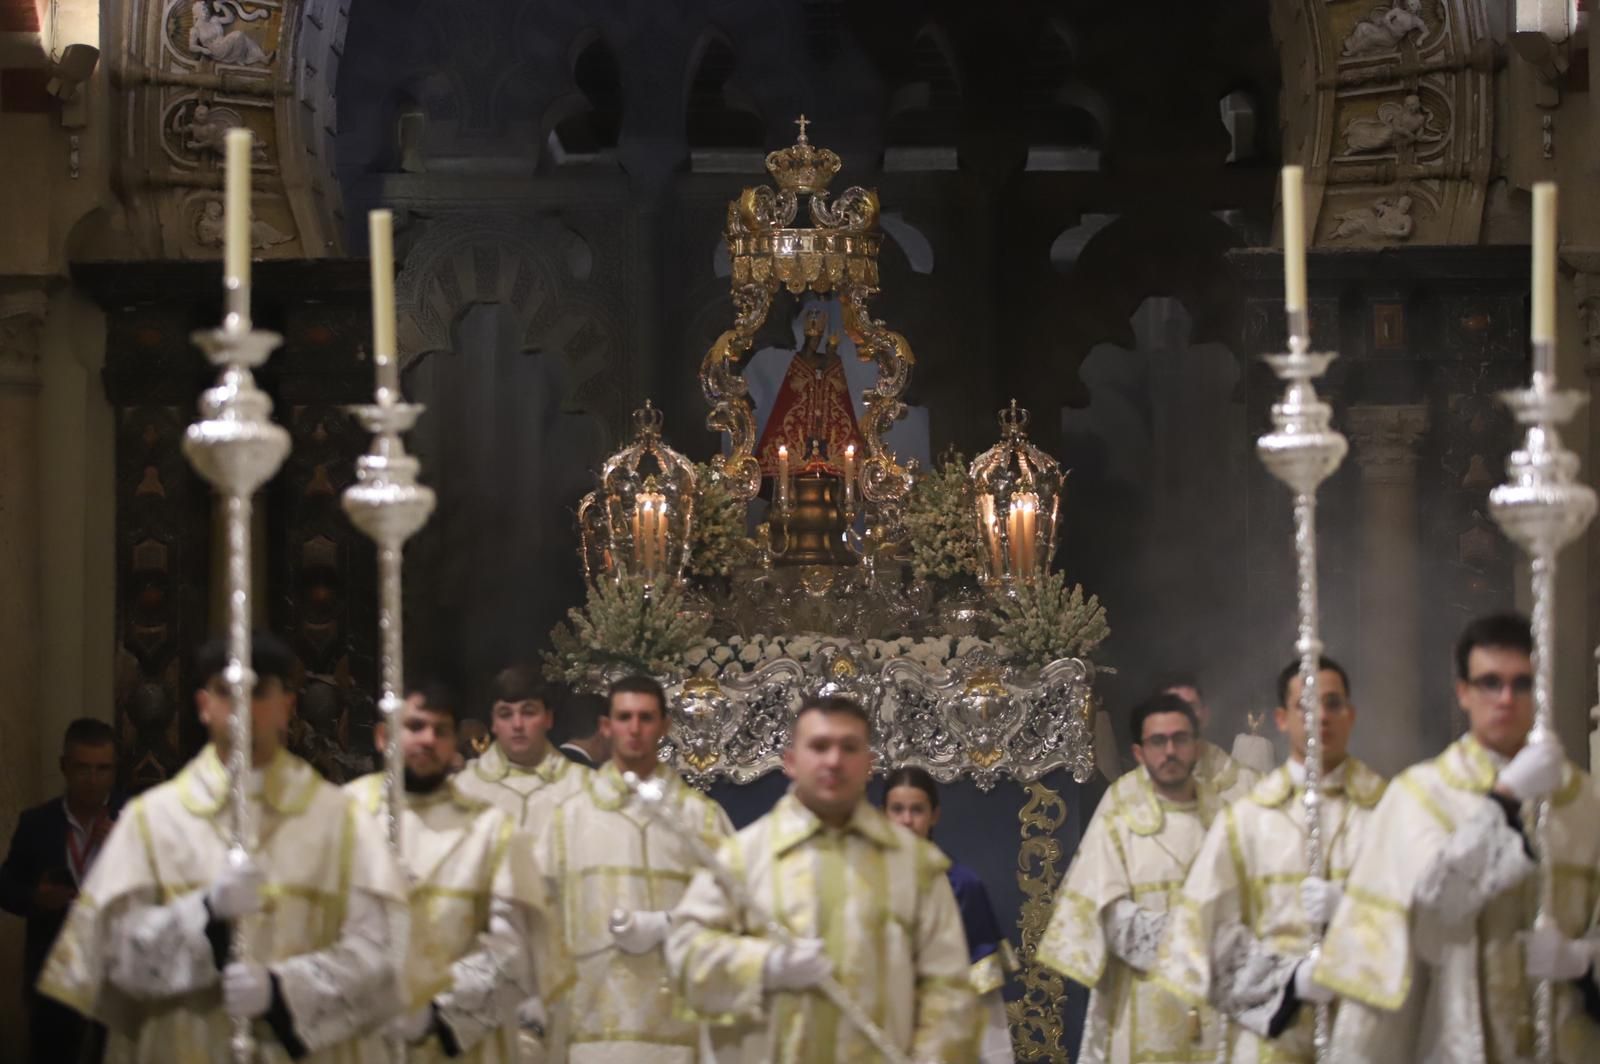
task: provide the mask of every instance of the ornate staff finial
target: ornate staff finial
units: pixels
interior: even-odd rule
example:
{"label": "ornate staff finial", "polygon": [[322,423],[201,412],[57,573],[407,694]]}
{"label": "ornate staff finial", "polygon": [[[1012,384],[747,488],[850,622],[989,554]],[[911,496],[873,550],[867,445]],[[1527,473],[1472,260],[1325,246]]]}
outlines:
{"label": "ornate staff finial", "polygon": [[802,112],[794,123],[798,126],[799,130],[797,143],[801,144],[805,144],[809,143],[807,138],[806,127],[811,123]]}

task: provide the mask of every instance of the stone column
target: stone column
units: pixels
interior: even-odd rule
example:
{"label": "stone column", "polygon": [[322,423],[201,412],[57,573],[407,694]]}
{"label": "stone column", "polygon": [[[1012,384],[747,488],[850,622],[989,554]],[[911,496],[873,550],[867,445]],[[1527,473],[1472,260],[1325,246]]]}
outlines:
{"label": "stone column", "polygon": [[[0,278],[0,590],[0,708],[0,750],[5,752],[4,771],[0,771],[0,844],[8,844],[21,810],[40,799],[37,722],[39,690],[41,607],[39,505],[40,332],[48,302],[43,284],[31,279],[13,285],[10,278]],[[16,984],[21,965],[22,932],[20,921],[0,920],[0,959],[5,965],[0,981],[5,996],[0,1005],[0,1028],[21,1031],[21,993]]]}
{"label": "stone column", "polygon": [[1355,736],[1357,751],[1381,772],[1392,773],[1421,758],[1421,675],[1416,473],[1416,445],[1427,426],[1427,407],[1420,405],[1357,405],[1350,409],[1345,420],[1362,477],[1362,555],[1360,600],[1361,654],[1352,671],[1355,704],[1363,711]]}
{"label": "stone column", "polygon": [[[1592,485],[1600,468],[1600,417],[1595,417],[1595,403],[1600,400],[1600,247],[1576,246],[1562,250],[1562,263],[1573,270],[1578,319],[1581,326],[1583,380],[1570,383],[1587,391],[1590,401],[1587,438],[1572,432],[1563,442],[1582,458],[1582,478]],[[1600,599],[1591,594],[1584,594],[1584,631],[1581,639],[1563,638],[1563,642],[1582,661],[1585,674],[1583,689],[1588,696],[1596,695],[1595,672],[1600,666]],[[1569,755],[1577,762],[1587,752],[1591,773],[1600,765],[1600,705],[1593,705],[1588,723],[1593,725],[1586,751],[1569,747]],[[1598,523],[1591,523],[1583,541],[1592,573],[1600,570],[1600,528]],[[1592,658],[1586,653],[1594,646]]]}

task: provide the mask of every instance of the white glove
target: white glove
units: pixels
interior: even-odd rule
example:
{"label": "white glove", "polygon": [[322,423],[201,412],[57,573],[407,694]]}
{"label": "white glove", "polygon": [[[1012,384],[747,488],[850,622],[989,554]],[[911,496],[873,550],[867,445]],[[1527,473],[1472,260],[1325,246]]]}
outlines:
{"label": "white glove", "polygon": [[247,856],[242,862],[236,864],[231,859],[206,891],[206,899],[211,915],[220,920],[232,920],[259,912],[262,906],[261,893],[265,877],[259,866]]}
{"label": "white glove", "polygon": [[1548,796],[1560,785],[1565,757],[1562,749],[1558,742],[1546,740],[1526,744],[1498,774],[1498,784],[1519,801],[1537,800]]}
{"label": "white glove", "polygon": [[271,1006],[272,994],[270,974],[265,966],[253,963],[232,962],[228,964],[223,971],[223,993],[224,1009],[229,1016],[237,1018],[254,1019],[264,1015]]}
{"label": "white glove", "polygon": [[1300,901],[1309,923],[1318,926],[1327,926],[1342,899],[1343,889],[1331,881],[1319,877],[1307,876],[1302,881],[1300,888]]}
{"label": "white glove", "polygon": [[833,962],[825,955],[825,944],[818,938],[797,939],[792,945],[779,945],[768,953],[763,968],[763,985],[770,990],[804,990],[818,985],[832,974]]}
{"label": "white glove", "polygon": [[415,1045],[424,1041],[433,1029],[433,1011],[430,1003],[394,1019],[389,1026],[389,1033],[409,1045]]}
{"label": "white glove", "polygon": [[546,1011],[541,999],[537,997],[532,997],[522,1002],[518,1009],[518,1025],[522,1030],[536,1032],[542,1035],[548,1028],[548,1019]]}
{"label": "white glove", "polygon": [[1595,961],[1594,943],[1584,940],[1574,940],[1566,937],[1555,927],[1542,927],[1523,933],[1521,937],[1525,954],[1525,969],[1528,976],[1535,980],[1568,981],[1583,978]]}
{"label": "white glove", "polygon": [[629,914],[618,911],[612,912],[610,925],[615,943],[622,952],[635,955],[647,953],[656,948],[664,941],[670,931],[671,923],[670,913],[663,911],[637,911]]}
{"label": "white glove", "polygon": [[1334,992],[1312,979],[1312,967],[1308,958],[1297,963],[1294,973],[1294,987],[1296,995],[1300,1000],[1314,1005],[1331,1003],[1335,996]]}

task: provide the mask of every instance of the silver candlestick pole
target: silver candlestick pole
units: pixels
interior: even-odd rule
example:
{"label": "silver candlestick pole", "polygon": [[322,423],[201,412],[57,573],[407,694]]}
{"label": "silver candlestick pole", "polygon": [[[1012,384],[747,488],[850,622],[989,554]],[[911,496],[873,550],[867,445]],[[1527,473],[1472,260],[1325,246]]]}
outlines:
{"label": "silver candlestick pole", "polygon": [[[1321,702],[1318,680],[1323,647],[1319,630],[1316,516],[1316,492],[1321,483],[1339,466],[1348,450],[1346,438],[1330,427],[1331,408],[1318,398],[1313,384],[1337,355],[1311,352],[1307,314],[1303,308],[1287,308],[1290,353],[1268,356],[1266,360],[1286,386],[1284,395],[1272,408],[1273,431],[1257,440],[1258,453],[1265,466],[1294,493],[1295,547],[1298,566],[1298,651],[1302,684],[1300,707],[1305,727],[1305,772],[1306,858],[1308,875],[1323,877],[1325,860],[1321,820]],[[1329,1034],[1329,1009],[1320,1003],[1315,1010],[1314,1051],[1318,1061],[1325,1059]],[[1324,927],[1311,925],[1309,959],[1314,966],[1320,956]]]}
{"label": "silver candlestick pole", "polygon": [[[374,360],[377,378],[374,404],[353,407],[351,411],[374,437],[370,451],[357,460],[357,481],[345,491],[341,503],[354,524],[375,543],[379,558],[381,690],[378,706],[386,731],[384,805],[385,822],[390,849],[404,868],[400,826],[404,807],[404,767],[400,744],[404,673],[402,569],[404,544],[427,520],[436,505],[435,492],[416,481],[420,463],[406,452],[401,436],[414,426],[425,407],[402,402],[395,345],[391,221],[388,211],[374,211],[371,218],[374,308]],[[404,1042],[392,1037],[389,1042],[391,1060],[402,1061],[406,1057]]]}
{"label": "silver candlestick pole", "polygon": [[[1560,742],[1553,721],[1554,598],[1557,557],[1561,549],[1581,534],[1596,512],[1596,492],[1577,480],[1579,458],[1563,447],[1556,428],[1567,423],[1588,398],[1575,390],[1557,390],[1554,371],[1535,369],[1530,387],[1503,393],[1502,398],[1526,432],[1523,445],[1508,458],[1508,481],[1490,492],[1490,512],[1503,531],[1530,557],[1535,723],[1527,742]],[[1543,799],[1534,804],[1533,833],[1539,856],[1538,902],[1535,927],[1552,925],[1553,866],[1549,852],[1549,800]],[[1543,1064],[1555,1061],[1554,993],[1550,981],[1539,981],[1534,996],[1537,1059]],[[1535,366],[1553,367],[1553,340],[1541,340],[1534,347],[1550,346],[1550,351],[1535,351]]]}
{"label": "silver candlestick pole", "polygon": [[[223,674],[229,697],[230,848],[227,860],[236,867],[248,862],[257,849],[257,830],[247,788],[252,762],[251,704],[256,680],[251,655],[251,517],[253,493],[276,472],[290,449],[289,433],[270,419],[272,400],[256,387],[251,370],[263,364],[282,339],[279,335],[250,327],[248,282],[236,275],[226,279],[228,313],[224,327],[192,333],[192,339],[222,371],[217,384],[203,393],[199,407],[204,418],[188,427],[182,448],[187,459],[224,499],[227,548],[228,663]],[[232,1025],[231,1047],[235,1064],[250,1064],[256,1054],[250,1020],[236,1017]],[[234,962],[250,962],[249,921],[239,919],[233,926],[230,955]]]}

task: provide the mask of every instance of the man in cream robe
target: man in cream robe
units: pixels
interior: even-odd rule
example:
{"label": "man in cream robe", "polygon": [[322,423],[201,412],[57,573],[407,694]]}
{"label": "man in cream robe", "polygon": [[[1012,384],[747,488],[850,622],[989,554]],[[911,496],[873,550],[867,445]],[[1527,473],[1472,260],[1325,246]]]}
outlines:
{"label": "man in cream robe", "polygon": [[[401,750],[404,761],[405,805],[401,815],[401,847],[410,903],[410,946],[405,968],[406,1012],[390,1025],[389,1032],[410,1045],[408,1064],[430,1064],[448,1059],[490,1064],[508,1064],[518,1059],[517,1012],[520,1005],[538,992],[536,976],[552,983],[562,974],[554,969],[544,884],[532,857],[532,844],[503,811],[460,794],[448,774],[455,755],[456,702],[449,691],[435,687],[409,694],[401,714]],[[385,775],[377,772],[350,783],[346,789],[381,830],[386,830]],[[377,738],[381,750],[387,737],[380,725]]]}
{"label": "man in cream robe", "polygon": [[[1552,980],[1556,1007],[1556,1059],[1563,1064],[1589,1064],[1600,1059],[1600,989],[1595,982],[1595,919],[1600,890],[1600,801],[1589,778],[1565,761],[1556,742],[1528,739],[1533,721],[1531,643],[1526,620],[1500,615],[1469,624],[1457,647],[1457,699],[1468,715],[1470,732],[1440,755],[1397,776],[1381,802],[1330,928],[1315,978],[1343,997],[1334,1025],[1331,1055],[1338,1061],[1472,1062],[1476,1064],[1524,1064],[1535,1059],[1532,989],[1540,979]],[[1542,796],[1550,798],[1550,858],[1554,863],[1554,929],[1531,931],[1538,883],[1525,809]]]}
{"label": "man in cream robe", "polygon": [[1217,1025],[1207,1006],[1186,1004],[1154,980],[1157,952],[1171,909],[1220,804],[1208,785],[1194,779],[1197,719],[1187,701],[1163,692],[1138,705],[1133,716],[1134,753],[1141,766],[1118,780],[1096,810],[1056,898],[1052,918],[1036,950],[1035,959],[1092,990],[1078,1064],[1142,1064],[1146,1062],[1211,1062],[1217,1054]]}
{"label": "man in cream robe", "polygon": [[582,788],[584,776],[588,770],[556,752],[546,737],[553,720],[549,695],[528,666],[512,666],[496,676],[491,721],[494,742],[484,754],[464,766],[455,782],[458,790],[469,797],[505,810],[517,828],[537,834],[542,814]]}
{"label": "man in cream robe", "polygon": [[555,1058],[578,1064],[693,1064],[701,1052],[702,1025],[685,1013],[671,985],[661,947],[670,927],[670,915],[699,865],[692,848],[639,804],[621,778],[624,771],[663,781],[668,814],[714,849],[733,829],[721,807],[688,786],[656,758],[667,725],[664,693],[652,679],[632,676],[613,685],[602,726],[612,744],[613,758],[597,772],[580,769],[585,787],[553,808],[540,830],[535,853],[557,901],[565,947],[575,966],[575,981],[551,998]]}
{"label": "man in cream robe", "polygon": [[[1221,748],[1201,736],[1196,742],[1198,753],[1194,771],[1195,779],[1208,785],[1223,805],[1229,804],[1248,794],[1260,778],[1260,773],[1238,761]],[[1211,712],[1196,678],[1188,674],[1175,674],[1166,678],[1160,689],[1162,693],[1176,695],[1189,704],[1195,713],[1198,731],[1204,733],[1210,724]]]}
{"label": "man in cream robe", "polygon": [[[801,707],[783,764],[794,786],[772,811],[724,845],[720,859],[766,913],[747,912],[707,870],[699,873],[677,911],[667,953],[674,976],[692,1008],[705,1015],[723,1017],[739,1052],[720,1052],[718,1060],[750,1064],[880,1061],[878,1050],[817,987],[829,974],[911,1061],[968,1064],[976,1060],[979,1017],[962,923],[946,873],[948,861],[934,845],[892,822],[863,798],[871,766],[867,716],[858,704],[844,698],[819,698]],[[764,922],[773,917],[797,937],[788,945],[770,938]]]}
{"label": "man in cream robe", "polygon": [[1247,797],[1227,807],[1212,825],[1175,907],[1158,966],[1157,981],[1186,1002],[1212,1005],[1228,1019],[1226,1059],[1236,1064],[1309,1063],[1314,1059],[1312,1044],[1313,1007],[1333,996],[1310,983],[1308,926],[1326,924],[1386,785],[1384,779],[1346,753],[1355,714],[1343,668],[1323,658],[1317,685],[1321,703],[1322,841],[1326,877],[1308,877],[1305,859],[1305,730],[1299,702],[1302,685],[1297,661],[1279,675],[1277,727],[1290,738],[1291,759],[1259,783]]}
{"label": "man in cream robe", "polygon": [[[223,763],[231,708],[220,678],[226,657],[220,642],[201,650],[199,664],[206,682],[196,701],[213,741],[176,776],[130,802],[106,842],[45,968],[40,990],[108,1026],[108,1061],[148,1064],[211,1064],[229,1059],[230,1016],[251,1017],[263,1064],[299,1059],[324,1064],[352,1064],[363,1059],[363,1036],[396,1013],[400,999],[395,952],[405,944],[407,923],[402,879],[380,836],[347,797],[278,745],[294,703],[284,684],[292,660],[286,648],[270,637],[258,637],[252,656],[257,679],[252,710],[255,767],[248,782],[258,826],[259,850],[243,866],[229,863],[230,777]],[[236,921],[245,920],[250,962],[228,961],[229,936]]]}

